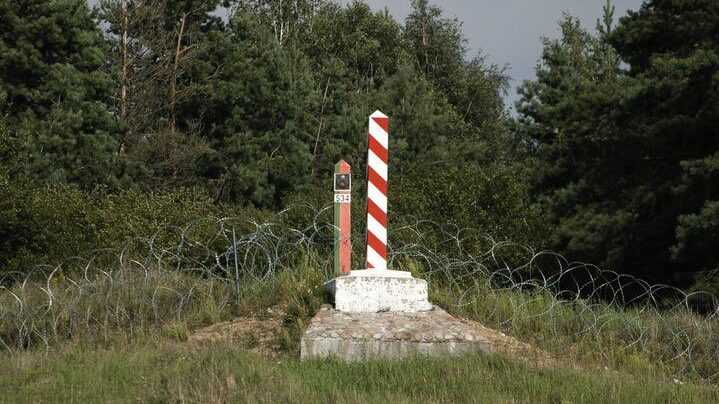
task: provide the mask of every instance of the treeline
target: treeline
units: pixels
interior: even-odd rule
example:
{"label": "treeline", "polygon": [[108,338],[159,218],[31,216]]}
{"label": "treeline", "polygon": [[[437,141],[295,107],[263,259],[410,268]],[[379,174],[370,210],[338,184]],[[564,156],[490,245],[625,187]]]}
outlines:
{"label": "treeline", "polygon": [[[378,108],[391,116],[391,201],[394,223],[429,218],[529,242],[528,221],[523,218],[528,199],[523,175],[513,168],[513,140],[502,98],[508,81],[502,68],[486,63],[481,55],[469,55],[459,21],[443,16],[440,9],[423,0],[414,2],[412,12],[402,24],[383,11],[376,12],[360,1],[343,7],[327,0],[257,1],[186,0],[101,0],[93,12],[83,0],[0,0],[0,114],[3,118],[2,169],[5,180],[0,221],[7,237],[0,248],[0,267],[23,271],[32,258],[59,259],[48,250],[81,255],[98,247],[120,246],[124,239],[108,241],[101,233],[115,222],[98,219],[123,213],[114,207],[125,206],[128,213],[146,211],[141,202],[169,192],[192,199],[179,207],[203,201],[213,206],[195,212],[247,209],[278,210],[286,206],[308,202],[319,207],[331,202],[331,174],[335,163],[343,157],[354,167],[356,195],[363,194],[368,116]],[[178,217],[162,209],[147,219],[147,233],[164,224],[178,225]],[[67,188],[68,201],[60,208],[54,206],[59,188]],[[78,243],[58,248],[58,231]],[[218,6],[227,10],[229,18],[218,17]]]}
{"label": "treeline", "polygon": [[614,8],[608,2],[595,34],[581,26],[575,18],[566,15],[560,22],[561,36],[556,40],[545,40],[536,80],[523,84],[518,109],[520,115],[518,129],[530,148],[536,175],[533,180],[534,196],[551,227],[550,245],[572,258],[598,264],[608,269],[640,276],[651,281],[687,285],[699,279],[701,287],[715,288],[714,272],[719,266],[719,76],[719,2],[712,0],[651,0],[613,24]]}
{"label": "treeline", "polygon": [[[711,0],[647,0],[639,10],[617,20],[609,2],[595,32],[568,15],[560,19],[561,38],[545,41],[535,80],[522,84],[515,117],[502,100],[509,87],[505,70],[468,51],[461,24],[424,0],[413,0],[411,14],[401,22],[358,1],[343,7],[328,0],[101,0],[92,10],[84,0],[0,0],[0,271],[23,271],[32,259],[58,260],[60,255],[113,246],[105,235],[112,234],[117,245],[140,231],[219,211],[269,211],[304,202],[321,206],[330,201],[332,165],[342,157],[355,167],[355,192],[362,193],[368,115],[378,108],[392,117],[390,203],[396,224],[424,218],[475,229],[498,240],[514,240],[655,281],[688,284],[697,277],[677,274],[714,270],[719,262],[716,246],[719,208],[715,174],[719,107],[719,3]],[[143,211],[131,231],[107,217],[128,216]],[[166,214],[170,199],[189,207],[187,215]],[[81,240],[66,249],[61,242],[65,239]]]}
{"label": "treeline", "polygon": [[[344,7],[322,0],[220,2],[216,0],[102,0],[94,17],[83,0],[3,1],[3,93],[5,122],[16,145],[17,164],[12,165],[11,172],[50,182],[74,183],[89,191],[101,183],[117,190],[136,186],[148,189],[203,184],[215,200],[279,209],[288,195],[317,181],[326,181],[336,160],[345,158],[358,168],[362,164],[367,116],[375,109],[383,109],[393,116],[393,168],[399,170],[418,161],[452,161],[463,156],[494,159],[486,145],[507,138],[501,94],[507,83],[501,70],[478,59],[468,62],[459,22],[443,18],[439,10],[420,0],[404,25],[360,2]],[[222,4],[233,12],[227,22],[212,13]]]}

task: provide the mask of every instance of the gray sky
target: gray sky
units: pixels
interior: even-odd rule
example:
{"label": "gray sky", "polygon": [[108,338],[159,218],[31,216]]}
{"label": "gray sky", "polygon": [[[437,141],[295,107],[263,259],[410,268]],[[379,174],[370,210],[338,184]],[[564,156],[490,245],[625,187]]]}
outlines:
{"label": "gray sky", "polygon": [[[463,24],[463,28],[472,56],[481,51],[487,55],[490,62],[507,67],[512,81],[508,101],[511,106],[516,98],[516,87],[525,80],[534,78],[534,68],[541,54],[541,36],[555,38],[559,34],[557,23],[564,11],[581,19],[583,25],[594,30],[597,18],[601,17],[604,0],[429,0],[432,4],[437,5],[443,9],[448,17],[457,17]],[[364,0],[375,9],[383,9],[387,7],[396,20],[403,22],[410,9],[410,0]],[[627,10],[638,10],[643,0],[614,0],[616,19],[626,14]],[[351,0],[339,0],[345,4]]]}

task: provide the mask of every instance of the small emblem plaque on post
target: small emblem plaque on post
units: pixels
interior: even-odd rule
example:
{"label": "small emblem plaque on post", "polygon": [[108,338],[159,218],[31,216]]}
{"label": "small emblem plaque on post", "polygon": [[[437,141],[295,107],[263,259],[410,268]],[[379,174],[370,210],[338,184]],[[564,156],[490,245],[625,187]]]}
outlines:
{"label": "small emblem plaque on post", "polygon": [[334,190],[335,192],[340,191],[351,191],[351,175],[347,173],[335,173]]}

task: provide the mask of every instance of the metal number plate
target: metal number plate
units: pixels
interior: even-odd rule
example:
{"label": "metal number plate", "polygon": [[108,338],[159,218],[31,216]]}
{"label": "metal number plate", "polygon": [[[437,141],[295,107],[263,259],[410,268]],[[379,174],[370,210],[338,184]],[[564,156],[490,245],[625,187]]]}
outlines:
{"label": "metal number plate", "polygon": [[340,204],[347,203],[351,203],[351,195],[349,194],[335,194],[335,195],[334,199],[335,203],[342,203]]}

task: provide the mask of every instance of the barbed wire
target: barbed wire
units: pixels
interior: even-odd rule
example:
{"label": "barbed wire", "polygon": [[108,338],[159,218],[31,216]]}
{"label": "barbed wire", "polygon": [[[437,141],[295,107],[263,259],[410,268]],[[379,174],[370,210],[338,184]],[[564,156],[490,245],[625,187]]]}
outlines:
{"label": "barbed wire", "polygon": [[[441,302],[448,309],[558,353],[571,344],[587,356],[646,353],[657,363],[670,367],[675,375],[714,380],[719,374],[719,327],[716,295],[699,291],[687,292],[669,285],[651,284],[641,279],[585,263],[571,262],[553,251],[537,251],[520,244],[498,240],[477,230],[441,224],[426,219],[392,227],[389,262],[390,268],[415,271],[430,282],[430,291],[442,290]],[[150,325],[159,327],[169,322],[179,322],[199,316],[218,316],[241,304],[244,285],[268,281],[280,273],[295,270],[302,257],[313,256],[326,263],[323,276],[332,277],[329,265],[334,231],[331,206],[317,208],[298,204],[263,221],[237,217],[205,218],[180,227],[167,227],[148,237],[130,239],[121,250],[97,250],[89,257],[73,257],[56,266],[39,265],[24,272],[2,273],[0,285],[0,348],[12,353],[40,345],[49,348],[61,341],[91,335],[109,339],[116,329],[134,336]],[[356,223],[354,246],[362,246],[361,225]],[[354,247],[355,262],[362,262],[362,249]]]}

